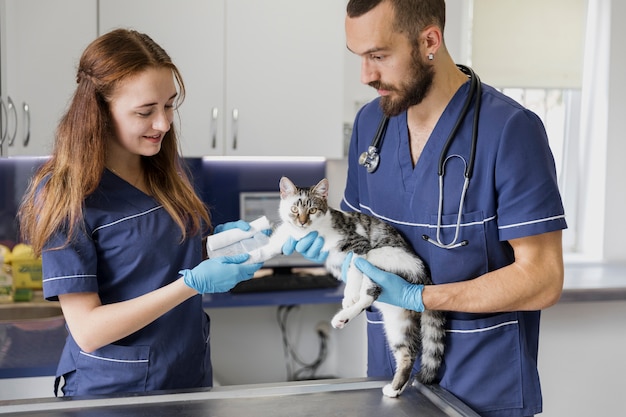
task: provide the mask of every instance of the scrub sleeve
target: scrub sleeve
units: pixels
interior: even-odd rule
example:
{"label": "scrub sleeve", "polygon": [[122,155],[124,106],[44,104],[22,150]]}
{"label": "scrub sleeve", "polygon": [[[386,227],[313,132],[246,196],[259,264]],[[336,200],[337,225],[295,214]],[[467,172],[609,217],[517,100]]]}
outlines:
{"label": "scrub sleeve", "polygon": [[[459,240],[468,240],[468,245],[450,250],[439,248],[425,241],[423,234],[435,239],[439,202],[438,163],[440,154],[452,126],[456,122],[468,90],[467,82],[458,91],[440,118],[415,167],[410,159],[406,113],[391,118],[380,151],[380,164],[376,173],[370,174],[358,164],[358,156],[368,148],[382,115],[377,99],[363,107],[356,116],[350,147],[348,177],[341,209],[362,212],[383,219],[399,230],[428,265],[435,284],[468,280],[513,263],[514,255],[508,240],[567,228],[556,179],[555,167],[543,125],[537,116],[487,85],[483,86],[475,166],[463,208]],[[438,378],[440,384],[483,416],[498,417],[521,417],[541,413],[542,402],[537,363],[540,311],[527,311],[496,314],[468,314],[451,312],[447,314],[445,356]],[[448,152],[444,173],[443,208],[441,240],[448,244],[454,237],[465,167],[469,160],[473,112],[471,108]],[[368,377],[392,377],[395,364],[385,339],[380,312],[374,308],[366,312],[368,325]],[[419,357],[414,370],[420,368]]]}
{"label": "scrub sleeve", "polygon": [[[193,267],[201,261],[202,251],[201,236],[191,237],[181,243],[180,230],[165,210],[155,200],[106,170],[98,189],[85,200],[84,212],[86,227],[78,232],[69,244],[59,249],[66,242],[66,234],[58,233],[45,247],[42,256],[44,297],[56,301],[61,294],[97,291],[104,305],[134,298],[159,288],[176,280],[180,269]],[[82,351],[69,333],[58,365],[56,386],[64,378],[63,394],[67,396],[139,392],[212,386],[209,337],[209,317],[203,312],[201,295],[197,295],[182,303],[142,329],[114,343],[91,352]]]}

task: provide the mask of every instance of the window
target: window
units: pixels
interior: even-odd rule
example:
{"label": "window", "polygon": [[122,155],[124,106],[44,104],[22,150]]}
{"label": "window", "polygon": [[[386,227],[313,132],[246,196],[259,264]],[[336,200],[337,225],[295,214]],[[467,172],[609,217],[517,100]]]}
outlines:
{"label": "window", "polygon": [[587,0],[470,0],[465,10],[468,15],[467,60],[485,82],[497,88],[537,114],[544,122],[555,160],[559,184],[565,208],[569,228],[563,233],[564,251],[571,253],[580,252],[579,238],[580,220],[578,211],[580,194],[579,173],[576,165],[579,159],[581,93],[587,9]]}

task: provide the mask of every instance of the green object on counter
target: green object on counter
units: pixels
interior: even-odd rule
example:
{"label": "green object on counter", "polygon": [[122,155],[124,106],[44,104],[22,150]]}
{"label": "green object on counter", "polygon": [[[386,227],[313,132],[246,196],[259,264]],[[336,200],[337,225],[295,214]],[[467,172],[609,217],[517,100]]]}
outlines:
{"label": "green object on counter", "polygon": [[28,288],[17,288],[14,290],[13,297],[13,301],[16,302],[26,302],[31,301],[33,297],[33,293],[32,289]]}

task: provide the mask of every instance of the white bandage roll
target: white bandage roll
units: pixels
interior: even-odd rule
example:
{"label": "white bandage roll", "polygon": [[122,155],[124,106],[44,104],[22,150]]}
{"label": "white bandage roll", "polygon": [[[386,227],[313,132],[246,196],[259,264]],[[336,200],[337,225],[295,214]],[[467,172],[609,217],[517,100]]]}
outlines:
{"label": "white bandage roll", "polygon": [[251,237],[255,234],[263,230],[270,229],[271,227],[270,223],[266,216],[263,216],[249,223],[251,227],[248,231],[244,231],[238,228],[233,228],[207,237],[207,248],[208,252],[211,252]]}

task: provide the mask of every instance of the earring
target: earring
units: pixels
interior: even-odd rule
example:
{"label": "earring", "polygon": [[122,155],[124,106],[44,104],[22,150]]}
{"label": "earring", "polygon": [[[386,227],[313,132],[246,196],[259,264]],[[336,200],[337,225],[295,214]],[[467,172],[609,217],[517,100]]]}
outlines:
{"label": "earring", "polygon": [[434,55],[432,52],[428,54],[428,60],[432,60],[431,61],[434,59]]}

